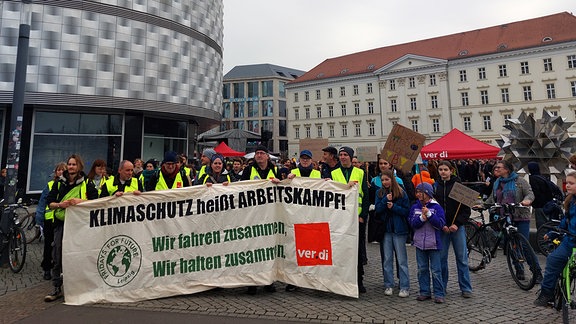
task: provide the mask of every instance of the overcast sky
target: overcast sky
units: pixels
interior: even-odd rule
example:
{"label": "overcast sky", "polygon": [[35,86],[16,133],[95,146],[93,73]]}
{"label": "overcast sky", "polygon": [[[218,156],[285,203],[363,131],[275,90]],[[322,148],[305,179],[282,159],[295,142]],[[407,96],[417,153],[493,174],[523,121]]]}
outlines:
{"label": "overcast sky", "polygon": [[477,1],[429,0],[236,0],[224,0],[224,75],[235,66],[242,65],[268,63],[301,70],[308,71],[326,59],[370,49],[435,37],[563,12],[576,13],[576,0],[483,0]]}

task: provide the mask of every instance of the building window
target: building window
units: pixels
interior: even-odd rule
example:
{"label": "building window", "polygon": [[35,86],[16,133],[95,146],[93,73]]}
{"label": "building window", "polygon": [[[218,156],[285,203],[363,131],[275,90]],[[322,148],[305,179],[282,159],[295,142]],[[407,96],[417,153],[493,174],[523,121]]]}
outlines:
{"label": "building window", "polygon": [[354,124],[355,128],[355,136],[357,137],[361,137],[361,126],[358,122],[357,124]]}
{"label": "building window", "polygon": [[524,100],[527,101],[531,101],[532,99],[531,86],[524,86],[523,88],[523,92]]}
{"label": "building window", "polygon": [[316,90],[316,100],[320,100],[321,98],[321,92],[320,90]]}
{"label": "building window", "polygon": [[244,98],[244,83],[233,83],[233,98]]}
{"label": "building window", "polygon": [[520,62],[521,72],[521,74],[529,74],[529,66],[527,61],[523,62]]}
{"label": "building window", "polygon": [[265,97],[273,97],[273,81],[263,81],[261,85],[262,85],[262,96]]}
{"label": "building window", "polygon": [[334,117],[334,110],[332,105],[331,105],[327,107],[329,108],[328,109],[329,117]]}
{"label": "building window", "polygon": [[568,64],[568,68],[572,69],[575,68],[576,68],[576,55],[568,55],[567,58]]}
{"label": "building window", "polygon": [[394,121],[391,121],[392,126],[396,125],[397,123],[398,125],[398,121],[396,120],[392,120]]}
{"label": "building window", "polygon": [[486,71],[485,67],[482,67],[478,68],[478,76],[479,80],[485,80],[486,78]]}
{"label": "building window", "polygon": [[438,102],[437,95],[432,95],[431,98],[431,108],[433,109],[437,109],[438,107]]}
{"label": "building window", "polygon": [[373,93],[373,87],[372,83],[367,83],[367,93],[369,94]]}
{"label": "building window", "polygon": [[543,58],[544,70],[545,72],[549,72],[553,71],[552,64],[552,59],[550,58],[545,58],[544,60]]}
{"label": "building window", "polygon": [[318,138],[322,138],[323,136],[322,125],[317,125],[317,136]]}
{"label": "building window", "polygon": [[438,118],[433,118],[432,120],[433,132],[436,133],[440,132],[440,122]]}
{"label": "building window", "polygon": [[390,100],[391,108],[391,112],[397,112],[397,103],[396,99],[392,99]]}
{"label": "building window", "polygon": [[557,117],[559,113],[558,112],[557,110],[552,110],[554,111],[548,111],[551,115]]}
{"label": "building window", "polygon": [[353,85],[353,95],[358,95],[359,93],[358,85]]}
{"label": "building window", "polygon": [[360,115],[360,107],[359,103],[354,103],[354,109],[355,115]]}
{"label": "building window", "polygon": [[310,119],[310,108],[306,107],[305,110],[305,119]]}
{"label": "building window", "polygon": [[486,90],[481,90],[480,92],[481,102],[483,105],[487,105],[489,104],[488,95],[488,91]]}
{"label": "building window", "polygon": [[489,115],[485,115],[481,117],[483,118],[483,124],[484,130],[486,130],[487,131],[492,129],[491,122],[491,117]]}
{"label": "building window", "polygon": [[259,91],[258,93],[259,87],[259,83],[257,82],[249,82],[247,83],[248,89],[248,97],[258,97],[259,95]]}
{"label": "building window", "polygon": [[327,89],[328,93],[328,98],[332,98],[333,97],[333,93],[332,88],[329,88]]}
{"label": "building window", "polygon": [[333,138],[334,136],[335,138],[335,130],[334,125],[329,125],[329,137]]}
{"label": "building window", "polygon": [[295,116],[295,120],[299,120],[299,109],[294,109]]}
{"label": "building window", "polygon": [[396,90],[396,84],[394,79],[390,80],[389,81],[389,90],[394,91],[392,90]]}
{"label": "building window", "polygon": [[309,91],[305,91],[304,93],[305,97],[305,101],[309,101]]}
{"label": "building window", "polygon": [[417,107],[416,98],[412,97],[411,99],[410,97],[410,107],[412,111],[417,110]]}
{"label": "building window", "polygon": [[430,74],[429,77],[429,82],[430,86],[436,86],[436,75],[434,74]]}
{"label": "building window", "polygon": [[510,119],[512,118],[511,114],[504,114],[503,117],[505,121]]}
{"label": "building window", "polygon": [[342,116],[346,116],[346,106],[347,105],[343,104],[341,106],[341,114]]}
{"label": "building window", "polygon": [[298,102],[299,100],[299,95],[296,91],[296,93],[294,93],[294,102]]}
{"label": "building window", "polygon": [[460,70],[459,72],[460,82],[465,82],[467,81],[467,77],[466,70]]}
{"label": "building window", "polygon": [[340,96],[342,97],[346,95],[345,88],[346,87],[340,87]]}
{"label": "building window", "polygon": [[416,87],[415,82],[415,77],[409,77],[409,88],[414,88]]}
{"label": "building window", "polygon": [[367,123],[369,124],[369,136],[374,136],[375,134],[375,124],[376,123],[372,122]]}
{"label": "building window", "polygon": [[507,88],[501,88],[501,95],[502,103],[508,103],[510,102],[509,93],[509,89]]}
{"label": "building window", "polygon": [[468,93],[466,92],[462,92],[461,95],[462,106],[469,106],[469,102]]}
{"label": "building window", "polygon": [[503,65],[498,65],[499,75],[501,77],[507,77],[507,68],[505,64],[501,64]]}
{"label": "building window", "polygon": [[318,107],[316,108],[317,112],[317,118],[322,118],[322,108],[320,107]]}
{"label": "building window", "polygon": [[550,99],[554,99],[556,98],[555,91],[555,85],[553,84],[546,84],[547,98]]}
{"label": "building window", "polygon": [[305,126],[306,139],[307,138],[311,138],[311,127],[309,126]]}
{"label": "building window", "polygon": [[345,124],[341,124],[342,135],[340,136],[345,137],[347,137],[348,136],[347,131],[347,125]]}
{"label": "building window", "polygon": [[368,114],[374,114],[374,104],[375,103],[371,102],[366,103],[368,104]]}
{"label": "building window", "polygon": [[571,88],[571,92],[573,97],[576,97],[576,81],[572,81],[570,82]]}
{"label": "building window", "polygon": [[416,120],[411,120],[412,131],[413,130],[415,132],[419,132],[418,129],[418,121]]}
{"label": "building window", "polygon": [[463,119],[464,130],[467,131],[471,131],[471,117],[468,116],[464,116]]}
{"label": "building window", "polygon": [[298,139],[300,138],[300,129],[299,127],[295,127],[295,138]]}

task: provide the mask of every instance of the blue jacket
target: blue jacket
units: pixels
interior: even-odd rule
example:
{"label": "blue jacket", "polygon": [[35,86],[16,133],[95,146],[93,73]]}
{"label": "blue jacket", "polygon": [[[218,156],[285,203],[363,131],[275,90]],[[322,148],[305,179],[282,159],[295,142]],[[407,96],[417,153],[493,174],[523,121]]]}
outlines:
{"label": "blue jacket", "polygon": [[445,216],[444,211],[440,205],[432,198],[426,205],[431,214],[426,221],[421,221],[422,209],[423,206],[418,199],[412,206],[410,211],[409,220],[410,224],[414,230],[413,243],[416,247],[422,250],[438,250],[442,249],[441,240],[442,229],[445,224]]}
{"label": "blue jacket", "polygon": [[392,199],[393,205],[390,210],[387,206],[388,200],[386,196],[380,197],[376,193],[375,200],[375,216],[384,222],[386,227],[385,232],[388,233],[392,233],[402,235],[408,234],[409,230],[408,225],[409,201],[408,197],[405,191],[402,191],[403,194],[401,198],[393,200]]}
{"label": "blue jacket", "polygon": [[[565,217],[563,217],[560,223],[559,228],[561,228],[570,232],[571,233],[576,235],[576,197],[572,197],[572,199],[570,202],[569,206],[568,211],[565,212]],[[573,243],[576,243],[576,239],[571,237],[570,238]],[[565,236],[568,237],[570,236]]]}

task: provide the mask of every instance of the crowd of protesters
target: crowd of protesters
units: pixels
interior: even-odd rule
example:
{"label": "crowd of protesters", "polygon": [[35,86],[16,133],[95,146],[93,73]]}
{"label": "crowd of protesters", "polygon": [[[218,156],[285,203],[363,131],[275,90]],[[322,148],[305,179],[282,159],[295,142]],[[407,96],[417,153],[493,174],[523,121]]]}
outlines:
{"label": "crowd of protesters", "polygon": [[[106,167],[106,161],[94,160],[88,173],[84,173],[84,163],[79,155],[74,154],[55,166],[53,175],[42,194],[37,213],[37,222],[45,227],[45,243],[42,265],[44,279],[53,281],[54,291],[44,298],[48,302],[63,298],[61,269],[63,227],[67,208],[88,199],[123,195],[126,191],[138,195],[145,191],[165,190],[196,185],[210,186],[245,180],[267,179],[275,183],[296,177],[327,179],[358,187],[359,192],[357,213],[359,230],[358,251],[358,291],[365,294],[366,288],[363,283],[364,267],[368,261],[366,250],[366,242],[379,242],[383,277],[383,296],[392,296],[397,286],[400,299],[411,295],[406,242],[415,245],[418,271],[418,301],[432,300],[436,303],[444,303],[452,265],[448,264],[449,247],[453,246],[458,285],[463,298],[473,298],[473,290],[468,268],[464,226],[472,211],[448,196],[457,181],[477,190],[486,202],[513,202],[532,207],[538,224],[544,221],[544,206],[552,199],[550,181],[542,177],[537,163],[529,164],[530,182],[519,177],[512,164],[506,161],[490,159],[484,160],[434,161],[414,167],[411,172],[405,172],[380,156],[376,162],[361,162],[350,147],[327,147],[322,150],[322,158],[314,160],[311,150],[302,149],[298,159],[284,159],[274,164],[266,147],[257,146],[254,159],[234,158],[226,159],[212,149],[203,150],[199,166],[190,164],[186,156],[167,151],[161,163],[155,159],[147,160],[121,161],[117,170],[113,171]],[[567,180],[568,197],[565,203],[566,215],[572,215],[575,204],[572,197],[576,190],[576,173],[570,173]],[[513,220],[523,235],[527,236],[531,215],[527,211]],[[555,268],[544,273],[544,282],[548,285],[558,276],[555,272],[562,262],[554,260]],[[548,286],[544,287],[535,305],[540,305],[550,300]],[[576,223],[571,219],[563,225],[576,233]],[[248,287],[248,294],[257,294],[257,286]],[[263,289],[269,292],[277,291],[272,283]],[[288,284],[284,290],[292,292],[299,288]],[[400,281],[395,283],[394,268]],[[538,271],[538,283],[543,279]],[[576,167],[576,156],[571,163]],[[567,249],[573,245],[566,243]]]}

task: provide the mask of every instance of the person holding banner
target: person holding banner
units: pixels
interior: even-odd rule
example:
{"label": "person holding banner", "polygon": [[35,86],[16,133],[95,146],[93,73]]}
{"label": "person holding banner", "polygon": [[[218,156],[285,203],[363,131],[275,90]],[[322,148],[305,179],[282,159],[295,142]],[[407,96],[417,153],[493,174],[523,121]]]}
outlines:
{"label": "person holding banner", "polygon": [[[270,179],[271,182],[275,183],[279,183],[280,181],[278,177],[278,169],[270,160],[268,148],[262,145],[256,147],[253,164],[247,166],[243,171],[242,180]],[[247,293],[254,296],[257,292],[257,286],[249,286]],[[277,292],[273,282],[272,284],[265,286],[264,289],[269,292]]]}
{"label": "person holding banner", "polygon": [[459,178],[453,175],[454,168],[449,161],[440,161],[437,168],[439,175],[439,179],[435,184],[435,197],[437,201],[442,207],[445,213],[446,223],[442,228],[443,233],[441,237],[442,241],[441,259],[442,267],[442,279],[446,290],[447,288],[449,274],[448,257],[448,251],[452,243],[458,274],[458,281],[462,297],[467,298],[472,298],[472,288],[468,265],[468,253],[466,243],[466,235],[464,225],[468,220],[472,210],[467,206],[449,197],[451,191],[456,182],[460,182]]}
{"label": "person holding banner", "polygon": [[228,185],[232,181],[231,178],[224,168],[224,157],[219,154],[214,154],[211,158],[210,168],[206,168],[206,173],[203,174],[201,178],[197,178],[194,185],[199,185],[203,184],[207,186],[211,186],[213,184],[219,184]]}
{"label": "person holding banner", "polygon": [[161,190],[173,189],[178,188],[191,186],[191,183],[184,170],[180,170],[178,164],[179,161],[175,152],[171,151],[165,153],[160,170],[154,173],[151,177],[146,187],[146,191]]}
{"label": "person holding banner", "polygon": [[368,195],[368,184],[365,173],[362,169],[357,168],[352,165],[352,158],[354,155],[354,150],[349,147],[341,147],[339,153],[340,167],[331,172],[331,179],[334,181],[349,185],[350,186],[359,185],[358,192],[358,215],[359,227],[358,250],[358,261],[357,265],[358,269],[358,288],[360,293],[365,293],[366,289],[363,284],[364,266],[364,261],[366,258],[366,227],[368,216],[368,212],[370,203]]}
{"label": "person holding banner", "polygon": [[[416,187],[416,196],[418,200],[411,207],[409,219],[410,224],[414,230],[413,244],[416,248],[416,256],[418,268],[419,295],[416,301],[423,301],[431,299],[433,291],[435,304],[436,303],[445,303],[445,288],[442,280],[441,259],[441,252],[442,246],[441,239],[442,229],[445,224],[445,216],[444,211],[434,198],[434,192],[433,187],[429,183],[423,182]],[[430,289],[430,276],[432,273],[432,292]]]}
{"label": "person holding banner", "polygon": [[381,245],[381,255],[384,256],[382,264],[385,290],[384,294],[388,296],[393,295],[394,279],[394,269],[393,262],[395,253],[398,266],[398,271],[400,282],[399,289],[399,297],[404,298],[408,297],[410,285],[406,244],[409,228],[407,220],[410,206],[408,197],[406,193],[397,182],[393,170],[383,170],[381,178],[382,188],[379,189],[376,195],[375,210],[375,217],[380,217],[384,227],[384,236]]}
{"label": "person holding banner", "polygon": [[102,187],[100,195],[101,198],[111,196],[113,195],[118,197],[123,195],[124,192],[132,192],[137,195],[141,194],[144,190],[143,189],[142,182],[137,178],[133,176],[134,172],[133,170],[134,168],[133,164],[127,160],[121,161],[119,167],[117,176],[111,176],[106,181]]}
{"label": "person holding banner", "polygon": [[52,276],[54,291],[43,299],[46,302],[51,302],[63,297],[62,288],[62,245],[66,208],[76,205],[85,200],[98,199],[98,191],[92,181],[86,181],[86,176],[83,171],[84,165],[80,156],[73,154],[67,160],[67,169],[58,180],[58,185],[53,185],[47,197],[47,205],[49,209],[54,210],[54,220],[53,227],[54,231],[53,252],[52,256],[53,260]]}

